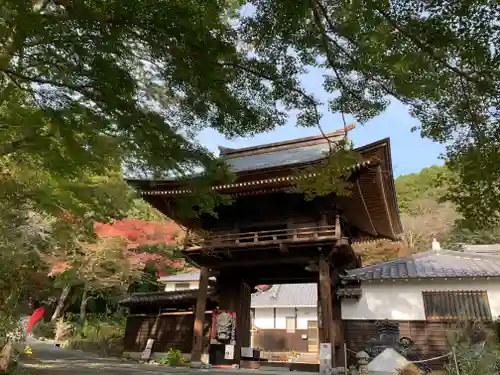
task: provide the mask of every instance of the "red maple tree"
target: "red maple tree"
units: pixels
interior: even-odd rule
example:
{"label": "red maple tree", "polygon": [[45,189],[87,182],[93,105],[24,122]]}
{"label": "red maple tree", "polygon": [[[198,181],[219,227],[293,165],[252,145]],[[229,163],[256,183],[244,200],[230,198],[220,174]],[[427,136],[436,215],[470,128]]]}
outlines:
{"label": "red maple tree", "polygon": [[171,259],[163,255],[159,254],[143,252],[137,252],[142,247],[146,247],[159,245],[172,246],[178,246],[183,234],[183,229],[173,221],[163,222],[157,222],[147,221],[131,218],[121,220],[117,220],[109,224],[101,223],[96,223],[94,229],[98,237],[103,238],[109,237],[116,238],[120,238],[126,241],[126,247],[129,252],[128,257],[132,264],[136,266],[141,265],[145,265],[150,262],[157,263],[157,268],[158,276],[164,276],[169,275],[165,268],[172,269],[182,269],[185,263],[183,259]]}
{"label": "red maple tree", "polygon": [[155,222],[147,221],[131,218],[121,220],[117,220],[109,224],[101,223],[95,223],[94,229],[98,237],[118,237],[127,240],[127,249],[136,249],[143,246],[162,245],[175,245],[181,237],[183,232],[182,228],[172,221],[166,222]]}
{"label": "red maple tree", "polygon": [[[185,264],[184,259],[171,259],[163,254],[148,252],[141,252],[141,248],[161,245],[174,247],[179,245],[184,232],[182,228],[173,221],[161,222],[146,221],[133,218],[121,219],[108,224],[97,222],[94,226],[94,230],[98,238],[103,239],[117,238],[123,240],[128,259],[133,267],[139,267],[144,266],[148,263],[153,262],[157,265],[158,276],[166,276],[170,273],[165,269],[179,270],[184,268]],[[46,259],[51,266],[49,276],[54,276],[67,270],[71,265],[67,262],[62,262],[55,259]],[[71,215],[64,218],[73,222]]]}

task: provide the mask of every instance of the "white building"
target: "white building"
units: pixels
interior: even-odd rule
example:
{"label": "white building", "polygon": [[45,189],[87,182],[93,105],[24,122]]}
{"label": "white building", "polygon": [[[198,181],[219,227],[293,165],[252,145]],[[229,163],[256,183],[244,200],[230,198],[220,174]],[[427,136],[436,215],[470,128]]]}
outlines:
{"label": "white building", "polygon": [[[345,339],[350,350],[361,351],[365,343],[375,336],[377,322],[385,320],[398,321],[401,336],[409,337],[414,343],[421,357],[428,358],[445,354],[449,351],[448,340],[451,330],[458,329],[460,323],[466,320],[484,321],[488,322],[500,316],[500,255],[442,250],[437,246],[433,250],[349,271],[343,278],[344,286],[340,292],[342,317],[345,329]],[[440,366],[439,361],[432,365]]]}
{"label": "white building", "polygon": [[192,273],[187,273],[168,276],[161,277],[157,280],[161,283],[165,285],[164,291],[174,291],[194,289],[198,289],[199,285],[199,281],[200,273],[198,272],[194,272]]}
{"label": "white building", "polygon": [[[254,347],[258,347],[265,350],[278,351],[317,352],[317,289],[316,284],[291,284],[287,285],[274,285],[269,290],[252,293],[251,310],[253,332],[252,339]],[[199,272],[162,277],[158,280],[165,285],[165,291],[171,291],[191,289],[197,289],[199,281]]]}
{"label": "white building", "polygon": [[[399,321],[401,336],[409,337],[414,341],[422,357],[431,357],[445,353],[448,349],[447,339],[450,331],[461,320],[472,319],[483,321],[490,321],[500,317],[500,255],[483,252],[477,253],[470,250],[466,252],[443,250],[436,243],[433,250],[404,257],[349,271],[343,277],[343,287],[338,291],[344,330],[343,338],[350,350],[358,351],[363,349],[363,345],[376,336],[376,323],[384,320]],[[273,285],[269,290],[252,294],[253,346],[266,350],[279,351],[317,352],[317,291],[316,284]],[[159,280],[166,284],[165,290],[197,289],[199,273],[166,277]]]}

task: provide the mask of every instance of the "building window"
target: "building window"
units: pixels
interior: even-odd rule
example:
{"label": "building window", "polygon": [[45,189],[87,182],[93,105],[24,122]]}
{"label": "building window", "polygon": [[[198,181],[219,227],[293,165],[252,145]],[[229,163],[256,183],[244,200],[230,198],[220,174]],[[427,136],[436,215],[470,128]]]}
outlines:
{"label": "building window", "polygon": [[185,290],[190,289],[190,283],[175,283],[174,286],[174,290],[178,291],[179,290]]}
{"label": "building window", "polygon": [[423,292],[423,297],[426,319],[443,321],[452,320],[468,320],[491,321],[492,319],[488,296],[486,291],[436,291],[434,292]]}
{"label": "building window", "polygon": [[296,323],[295,317],[286,317],[286,332],[291,333],[295,333],[296,326],[295,322]]}

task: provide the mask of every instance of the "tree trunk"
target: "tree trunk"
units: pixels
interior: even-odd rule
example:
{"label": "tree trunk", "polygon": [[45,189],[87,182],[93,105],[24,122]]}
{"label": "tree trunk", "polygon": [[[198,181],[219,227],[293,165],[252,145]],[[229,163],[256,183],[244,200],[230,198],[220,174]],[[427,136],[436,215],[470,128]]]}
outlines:
{"label": "tree trunk", "polygon": [[56,322],[59,317],[63,312],[65,305],[66,300],[69,295],[72,286],[66,285],[63,290],[59,298],[58,303],[50,321],[53,322],[51,323]]}
{"label": "tree trunk", "polygon": [[12,360],[13,348],[12,342],[9,340],[2,349],[0,353],[0,372],[3,373],[7,373],[10,364]]}
{"label": "tree trunk", "polygon": [[83,325],[85,323],[86,313],[87,303],[89,298],[88,297],[88,292],[87,288],[84,288],[84,289],[80,306],[80,319],[79,317],[80,323]]}

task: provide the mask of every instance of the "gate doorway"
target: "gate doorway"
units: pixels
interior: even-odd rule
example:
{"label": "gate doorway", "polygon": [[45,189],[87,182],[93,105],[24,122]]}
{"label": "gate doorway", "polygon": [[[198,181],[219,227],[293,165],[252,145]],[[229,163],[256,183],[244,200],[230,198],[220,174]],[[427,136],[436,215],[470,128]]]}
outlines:
{"label": "gate doorway", "polygon": [[[332,366],[337,354],[341,355],[342,335],[337,333],[341,324],[340,306],[337,292],[340,287],[340,278],[347,270],[361,266],[361,259],[351,245],[367,239],[395,239],[402,230],[398,214],[392,171],[389,140],[385,139],[353,150],[360,162],[345,172],[348,182],[348,195],[324,194],[307,201],[302,193],[296,190],[296,180],[313,176],[307,169],[323,164],[331,150],[331,144],[346,138],[346,127],[330,134],[240,149],[221,148],[221,158],[235,175],[233,181],[217,180],[210,189],[231,199],[232,204],[218,204],[219,200],[213,200],[215,215],[200,212],[199,205],[191,207],[198,215],[182,216],[196,183],[204,181],[193,175],[184,180],[171,179],[159,180],[129,180],[130,184],[138,188],[145,199],[164,214],[177,220],[178,224],[188,229],[182,254],[192,264],[201,269],[198,294],[194,307],[193,340],[191,362],[198,363],[206,352],[203,326],[209,288],[220,310],[226,310],[236,316],[230,330],[223,317],[220,324],[221,336],[214,339],[213,347],[221,349],[225,345],[232,345],[231,364],[240,364],[242,348],[251,349],[251,295],[258,292],[258,286],[271,285],[316,283],[318,288],[318,321],[301,325],[300,339],[303,346],[317,352],[320,343],[332,343]],[[302,337],[308,332],[307,343]],[[225,344],[229,337],[232,344]]]}

